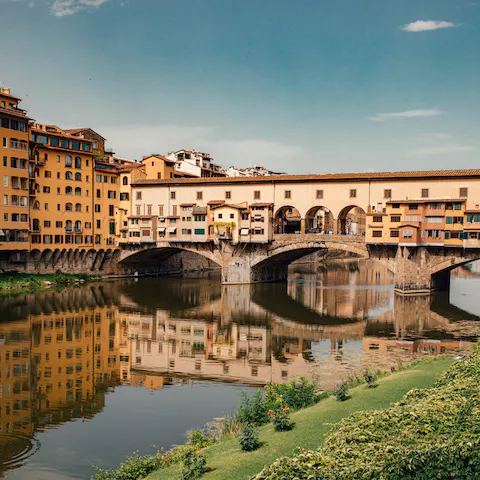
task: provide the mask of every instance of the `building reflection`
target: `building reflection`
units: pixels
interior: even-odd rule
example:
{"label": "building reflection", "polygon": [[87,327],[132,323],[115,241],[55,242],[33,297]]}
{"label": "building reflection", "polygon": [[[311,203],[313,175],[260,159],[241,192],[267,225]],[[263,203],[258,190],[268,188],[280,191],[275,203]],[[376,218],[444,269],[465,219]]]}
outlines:
{"label": "building reflection", "polygon": [[[57,427],[67,421],[78,418],[89,419],[104,408],[106,393],[120,384],[157,390],[174,383],[201,379],[259,385],[269,382],[285,382],[302,375],[318,378],[328,387],[327,379],[336,382],[352,368],[366,366],[372,358],[382,365],[387,357],[397,355],[438,354],[468,350],[476,336],[461,329],[464,322],[476,325],[478,318],[451,305],[445,296],[421,297],[400,297],[393,295],[389,273],[372,265],[359,262],[343,262],[325,272],[302,267],[287,285],[222,286],[209,280],[149,279],[88,286],[56,292],[52,291],[0,300],[0,450],[8,457],[11,434],[33,439],[37,430]],[[0,453],[0,465],[6,461]]]}

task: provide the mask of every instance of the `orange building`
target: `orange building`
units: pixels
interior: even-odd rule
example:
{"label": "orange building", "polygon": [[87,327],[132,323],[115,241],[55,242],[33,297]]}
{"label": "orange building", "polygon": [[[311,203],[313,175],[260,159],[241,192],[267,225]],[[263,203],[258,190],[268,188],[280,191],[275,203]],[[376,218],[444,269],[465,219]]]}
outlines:
{"label": "orange building", "polygon": [[11,94],[9,89],[0,88],[0,131],[2,176],[0,184],[0,189],[2,201],[2,214],[0,218],[0,249],[7,250],[19,250],[28,249],[30,224],[29,211],[29,197],[32,192],[29,186],[29,119],[25,111],[17,107],[21,100]]}

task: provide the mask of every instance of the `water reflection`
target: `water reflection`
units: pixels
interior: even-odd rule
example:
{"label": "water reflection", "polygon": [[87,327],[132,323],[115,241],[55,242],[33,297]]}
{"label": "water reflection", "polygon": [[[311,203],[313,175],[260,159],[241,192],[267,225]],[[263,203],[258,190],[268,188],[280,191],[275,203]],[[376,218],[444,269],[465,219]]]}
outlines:
{"label": "water reflection", "polygon": [[[389,363],[416,354],[437,354],[468,349],[478,334],[478,317],[451,304],[448,295],[400,297],[394,295],[389,272],[369,262],[338,262],[326,267],[298,267],[287,284],[263,284],[251,286],[222,286],[215,280],[171,279],[144,279],[92,285],[57,292],[53,291],[0,299],[0,472],[23,464],[38,448],[35,438],[39,432],[62,428],[62,424],[76,419],[91,420],[105,408],[107,395],[127,396],[124,386],[160,391],[166,386],[208,380],[225,383],[262,385],[269,381],[284,382],[301,375],[317,378],[323,387],[329,388],[354,369],[368,365],[388,368]],[[90,458],[82,468],[71,469],[63,465],[61,478],[89,478]],[[115,465],[130,450],[107,454],[106,464]],[[476,287],[477,276],[460,276],[457,281]],[[195,415],[195,398],[186,390],[183,395]],[[164,446],[179,441],[162,432]],[[53,451],[50,464],[56,466]]]}

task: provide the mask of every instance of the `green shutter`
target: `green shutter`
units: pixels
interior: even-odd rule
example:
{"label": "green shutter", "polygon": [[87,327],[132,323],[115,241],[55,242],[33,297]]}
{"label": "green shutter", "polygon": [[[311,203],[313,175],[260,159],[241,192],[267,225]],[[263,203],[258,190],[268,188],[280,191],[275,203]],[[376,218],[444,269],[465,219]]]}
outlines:
{"label": "green shutter", "polygon": [[445,232],[445,239],[450,239],[450,232]]}
{"label": "green shutter", "polygon": [[460,239],[466,240],[467,238],[468,240],[468,233],[466,232],[461,232],[460,235]]}
{"label": "green shutter", "polygon": [[453,217],[451,216],[447,216],[446,219],[446,224],[453,224]]}
{"label": "green shutter", "polygon": [[467,222],[471,223],[473,221],[473,217],[475,216],[472,215],[467,215]]}

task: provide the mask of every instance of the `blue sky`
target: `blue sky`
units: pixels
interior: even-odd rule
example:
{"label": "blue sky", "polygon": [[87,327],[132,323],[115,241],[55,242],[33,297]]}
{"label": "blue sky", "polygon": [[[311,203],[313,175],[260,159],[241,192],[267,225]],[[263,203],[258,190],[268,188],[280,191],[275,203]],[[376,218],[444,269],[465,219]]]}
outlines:
{"label": "blue sky", "polygon": [[222,166],[264,165],[272,169],[294,173],[339,172],[479,167],[480,87],[480,0],[177,0],[0,0],[0,82],[25,99],[22,104],[37,121],[57,124],[65,128],[90,126],[105,136],[118,155],[135,158],[154,152],[163,153],[182,147],[210,152]]}

